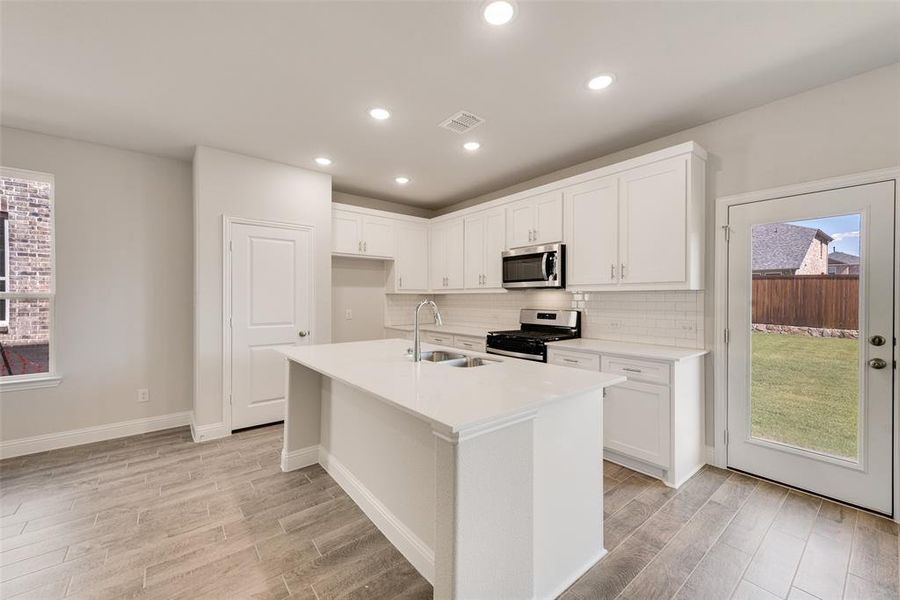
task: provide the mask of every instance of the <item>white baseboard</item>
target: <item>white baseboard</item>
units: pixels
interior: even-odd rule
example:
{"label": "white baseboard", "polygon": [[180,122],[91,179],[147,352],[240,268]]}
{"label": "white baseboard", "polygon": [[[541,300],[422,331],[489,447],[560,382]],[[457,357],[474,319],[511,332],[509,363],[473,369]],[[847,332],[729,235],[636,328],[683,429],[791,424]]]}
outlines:
{"label": "white baseboard", "polygon": [[715,466],[720,466],[716,465],[715,454],[715,446],[704,446],[705,452],[704,458],[707,464]]}
{"label": "white baseboard", "polygon": [[569,576],[566,581],[550,594],[545,597],[549,598],[558,598],[582,576],[604,557],[609,553],[605,548],[602,548],[600,552],[587,563],[578,569]]}
{"label": "white baseboard", "polygon": [[187,425],[191,423],[192,411],[185,411],[161,416],[149,417],[90,427],[5,441],[0,441],[0,458],[8,458],[118,438]]}
{"label": "white baseboard", "polygon": [[282,471],[286,472],[295,470],[310,466],[319,462],[319,445],[303,448],[289,452],[282,450],[281,459],[281,467]]}
{"label": "white baseboard", "polygon": [[326,450],[320,447],[318,461],[329,474],[346,492],[386,537],[409,561],[426,580],[433,584],[434,580],[434,551],[404,524],[383,504],[341,463]]}
{"label": "white baseboard", "polygon": [[192,417],[190,425],[192,437],[195,442],[203,442],[230,436],[231,432],[226,426],[224,422],[215,423],[207,425],[199,425],[195,424]]}

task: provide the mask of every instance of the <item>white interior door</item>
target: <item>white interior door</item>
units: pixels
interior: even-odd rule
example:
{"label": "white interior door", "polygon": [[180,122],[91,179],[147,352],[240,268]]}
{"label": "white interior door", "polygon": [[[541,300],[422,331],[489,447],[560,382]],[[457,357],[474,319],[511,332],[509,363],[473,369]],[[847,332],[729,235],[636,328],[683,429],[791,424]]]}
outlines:
{"label": "white interior door", "polygon": [[283,356],[276,352],[275,348],[310,343],[312,273],[311,268],[311,230],[234,223],[230,229],[231,234],[232,378],[232,429],[284,420],[285,385]]}
{"label": "white interior door", "polygon": [[[728,466],[883,513],[892,513],[892,454],[894,359],[893,299],[894,279],[894,183],[890,181],[732,206],[729,210],[728,279],[728,416]],[[858,255],[858,266],[845,274],[828,274],[829,250],[836,247],[846,255]]]}

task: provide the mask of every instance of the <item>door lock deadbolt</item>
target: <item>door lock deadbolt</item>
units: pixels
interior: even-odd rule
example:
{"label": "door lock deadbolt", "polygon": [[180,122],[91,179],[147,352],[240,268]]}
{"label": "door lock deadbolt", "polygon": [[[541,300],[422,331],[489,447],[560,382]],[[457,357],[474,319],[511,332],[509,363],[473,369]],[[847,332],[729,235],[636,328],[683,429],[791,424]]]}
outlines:
{"label": "door lock deadbolt", "polygon": [[870,337],[870,343],[874,346],[882,346],[886,343],[886,339],[880,335],[874,335]]}

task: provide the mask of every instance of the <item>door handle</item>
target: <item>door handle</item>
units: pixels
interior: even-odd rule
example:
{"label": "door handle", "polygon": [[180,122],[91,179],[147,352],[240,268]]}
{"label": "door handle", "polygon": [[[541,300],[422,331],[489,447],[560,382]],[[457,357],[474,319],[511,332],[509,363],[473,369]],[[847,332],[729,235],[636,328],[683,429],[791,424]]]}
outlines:
{"label": "door handle", "polygon": [[874,346],[882,346],[886,343],[886,339],[880,335],[874,335],[870,337],[870,343]]}
{"label": "door handle", "polygon": [[613,280],[615,279],[615,266],[616,265],[612,264],[610,266],[610,279]]}
{"label": "door handle", "polygon": [[307,336],[309,333],[309,332],[305,330],[302,330],[298,332],[298,336],[302,338]]}
{"label": "door handle", "polygon": [[874,369],[883,369],[887,367],[887,363],[884,359],[878,358],[874,358],[868,361],[869,366]]}
{"label": "door handle", "polygon": [[363,251],[366,252],[367,252],[367,242],[363,242]]}
{"label": "door handle", "polygon": [[358,244],[358,251],[362,252],[362,241],[359,241]]}
{"label": "door handle", "polygon": [[625,279],[626,278],[626,274],[625,267],[624,263],[622,263],[620,269],[620,275],[622,279]]}

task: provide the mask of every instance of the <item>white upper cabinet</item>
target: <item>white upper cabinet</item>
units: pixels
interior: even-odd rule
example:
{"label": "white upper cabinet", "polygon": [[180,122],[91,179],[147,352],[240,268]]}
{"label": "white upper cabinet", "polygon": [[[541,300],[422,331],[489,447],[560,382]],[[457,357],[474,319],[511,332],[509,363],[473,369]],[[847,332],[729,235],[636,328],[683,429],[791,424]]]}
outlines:
{"label": "white upper cabinet", "polygon": [[677,158],[626,172],[620,178],[619,184],[620,204],[620,220],[621,280],[623,284],[670,283],[681,283],[686,281],[687,259],[687,158]]}
{"label": "white upper cabinet", "polygon": [[393,271],[395,291],[425,291],[429,290],[428,271],[428,227],[425,223],[401,222],[396,225],[397,235],[396,254]]}
{"label": "white upper cabinet", "polygon": [[465,249],[464,244],[465,238],[464,221],[461,217],[436,223],[432,227],[430,257],[431,287],[436,291],[441,290],[460,289],[464,288],[464,257]]}
{"label": "white upper cabinet", "polygon": [[506,208],[507,231],[507,247],[511,248],[539,244],[558,242],[562,240],[563,234],[563,220],[562,193],[558,189],[510,203]]}
{"label": "white upper cabinet", "polygon": [[376,258],[393,258],[395,253],[395,221],[391,219],[342,209],[334,208],[332,212],[332,252],[339,254],[371,257]]}
{"label": "white upper cabinet", "polygon": [[565,240],[567,247],[567,287],[578,290],[604,289],[660,290],[703,289],[705,154],[686,152],[648,164],[637,166],[603,178],[570,186],[564,189]]}
{"label": "white upper cabinet", "polygon": [[469,215],[465,219],[465,289],[489,289],[502,287],[502,261],[501,254],[505,247],[506,223],[504,210],[500,208]]}
{"label": "white upper cabinet", "polygon": [[616,283],[618,279],[619,264],[617,234],[619,219],[618,177],[612,176],[572,186],[564,190],[565,237],[566,245],[566,286]]}

